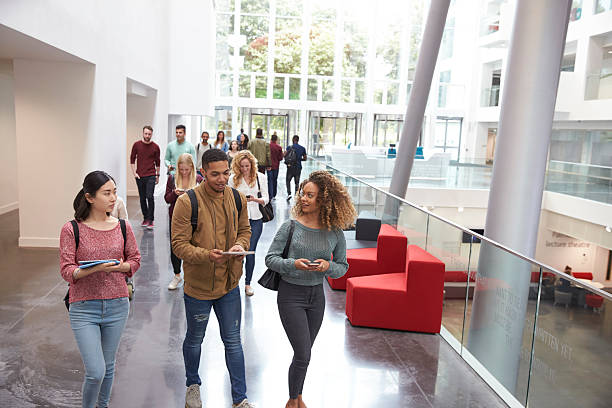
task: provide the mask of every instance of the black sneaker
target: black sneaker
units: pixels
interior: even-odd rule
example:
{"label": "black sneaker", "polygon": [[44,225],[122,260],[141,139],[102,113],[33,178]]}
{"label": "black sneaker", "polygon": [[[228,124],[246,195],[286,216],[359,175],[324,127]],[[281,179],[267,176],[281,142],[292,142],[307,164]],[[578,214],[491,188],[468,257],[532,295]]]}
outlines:
{"label": "black sneaker", "polygon": [[287,197],[286,201],[287,200],[288,203],[291,199],[293,197],[289,194]]}

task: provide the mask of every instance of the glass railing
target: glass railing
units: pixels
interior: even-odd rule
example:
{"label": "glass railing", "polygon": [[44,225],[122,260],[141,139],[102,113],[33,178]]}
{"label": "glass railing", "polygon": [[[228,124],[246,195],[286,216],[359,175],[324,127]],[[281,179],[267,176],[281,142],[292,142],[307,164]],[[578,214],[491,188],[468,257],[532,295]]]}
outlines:
{"label": "glass railing", "polygon": [[[326,170],[337,176],[347,187],[358,213],[367,211],[381,218],[384,223],[392,224],[407,237],[409,245],[418,245],[445,263],[444,295],[441,335],[460,355],[510,406],[549,407],[575,406],[586,407],[609,407],[612,395],[612,294],[602,290],[601,283],[569,276],[451,222],[401,198],[391,195],[366,181],[319,161],[311,160],[304,164],[305,176],[314,170]],[[593,278],[581,274],[579,278]]]}
{"label": "glass railing", "polygon": [[495,86],[483,89],[481,97],[481,107],[488,107],[499,106],[500,92],[500,86]]}
{"label": "glass railing", "polygon": [[612,167],[550,160],[548,166],[546,181],[545,190],[551,191],[605,203],[612,204]]}

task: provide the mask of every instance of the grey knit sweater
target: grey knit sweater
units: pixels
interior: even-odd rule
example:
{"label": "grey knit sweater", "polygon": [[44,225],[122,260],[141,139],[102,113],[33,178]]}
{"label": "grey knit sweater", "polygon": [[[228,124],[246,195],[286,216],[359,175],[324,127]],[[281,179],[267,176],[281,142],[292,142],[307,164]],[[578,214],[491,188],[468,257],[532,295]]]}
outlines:
{"label": "grey knit sweater", "polygon": [[[338,229],[330,231],[310,228],[303,225],[296,221],[287,259],[281,257],[288,237],[291,221],[287,220],[281,226],[277,232],[266,256],[265,261],[267,267],[279,273],[284,281],[294,284],[308,286],[322,284],[325,277],[338,278],[344,275],[349,267],[346,258],[346,241],[342,230]],[[317,259],[324,259],[330,262],[330,268],[324,273],[314,271],[304,271],[295,268],[294,261],[300,258],[304,258],[313,261]]]}

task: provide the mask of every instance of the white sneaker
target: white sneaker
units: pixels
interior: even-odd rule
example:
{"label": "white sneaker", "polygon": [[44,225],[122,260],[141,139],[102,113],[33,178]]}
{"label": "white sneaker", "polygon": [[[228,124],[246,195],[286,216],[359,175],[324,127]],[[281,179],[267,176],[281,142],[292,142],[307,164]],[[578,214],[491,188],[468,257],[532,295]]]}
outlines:
{"label": "white sneaker", "polygon": [[169,282],[168,288],[169,290],[173,290],[177,289],[178,286],[182,280],[182,279],[179,274],[179,276],[175,275],[170,283]]}
{"label": "white sneaker", "polygon": [[238,404],[233,404],[232,407],[235,408],[255,408],[255,405],[251,403],[246,399],[244,399]]}
{"label": "white sneaker", "polygon": [[192,384],[187,388],[186,393],[185,404],[185,408],[202,408],[202,403],[200,393],[200,386],[197,384]]}

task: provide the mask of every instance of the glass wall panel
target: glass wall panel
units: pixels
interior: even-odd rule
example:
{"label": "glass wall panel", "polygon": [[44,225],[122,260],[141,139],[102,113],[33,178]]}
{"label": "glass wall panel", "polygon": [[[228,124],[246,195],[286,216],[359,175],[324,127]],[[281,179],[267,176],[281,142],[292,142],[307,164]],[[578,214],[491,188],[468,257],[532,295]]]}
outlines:
{"label": "glass wall panel", "polygon": [[375,54],[376,64],[374,68],[374,75],[376,79],[390,79],[399,80],[400,58],[400,53],[403,23],[400,15],[394,7],[379,8],[377,15],[377,30],[375,30],[376,47]]}
{"label": "glass wall panel", "polygon": [[365,101],[365,82],[363,81],[355,81],[355,98],[354,102],[357,103],[364,103]]}
{"label": "glass wall panel", "polygon": [[289,99],[292,100],[299,100],[300,98],[300,82],[301,82],[300,78],[289,78]]}
{"label": "glass wall panel", "polygon": [[268,80],[267,76],[256,76],[255,83],[255,97],[258,98],[266,98],[267,96],[267,80]]}
{"label": "glass wall panel", "polygon": [[341,85],[341,98],[342,102],[351,102],[350,87],[351,89],[351,81],[349,80],[342,80]]}
{"label": "glass wall panel", "polygon": [[240,75],[239,78],[239,97],[244,97],[248,98],[252,96],[250,95],[251,83],[251,75]]}
{"label": "glass wall panel", "polygon": [[278,73],[300,73],[301,69],[302,41],[302,20],[299,18],[276,18],[276,25],[275,49],[274,62],[274,70]]}
{"label": "glass wall panel", "polygon": [[283,77],[276,77],[274,78],[273,89],[273,99],[284,99],[284,88],[285,78]]}
{"label": "glass wall panel", "polygon": [[316,101],[318,97],[318,81],[319,80],[310,78],[308,79],[307,88],[307,99],[310,101]]}
{"label": "glass wall panel", "polygon": [[303,7],[302,0],[276,0],[276,16],[291,16],[300,17],[303,11]]}
{"label": "glass wall panel", "polygon": [[230,59],[234,54],[234,48],[229,45],[228,36],[234,34],[234,15],[228,14],[222,14],[218,13],[216,17],[216,69],[221,70],[228,70],[231,68]]}
{"label": "glass wall panel", "polygon": [[218,77],[220,78],[219,89],[219,95],[222,97],[231,97],[232,95],[233,79],[233,75],[231,74],[222,74]]}
{"label": "glass wall panel", "polygon": [[607,11],[612,10],[612,0],[596,0],[595,10],[595,14],[598,14]]}
{"label": "glass wall panel", "polygon": [[334,73],[334,58],[335,36],[335,20],[313,20],[310,33],[310,43],[308,61],[309,70],[308,73],[312,75],[317,75],[332,76]]}
{"label": "glass wall panel", "polygon": [[265,14],[269,13],[269,0],[240,0],[241,13],[260,14]]}
{"label": "glass wall panel", "polygon": [[395,82],[391,83],[388,83],[387,92],[387,99],[386,103],[390,105],[396,104],[398,103],[399,89],[399,83]]}
{"label": "glass wall panel", "polygon": [[246,37],[246,45],[242,46],[239,54],[244,57],[244,69],[253,72],[264,72],[267,70],[268,48],[268,39],[269,17],[243,15],[240,19],[240,34]]}
{"label": "glass wall panel", "polygon": [[334,97],[334,81],[331,79],[323,79],[322,82],[322,100],[325,101],[333,101]]}
{"label": "glass wall panel", "polygon": [[353,77],[364,78],[366,73],[368,41],[368,26],[361,21],[345,21],[344,26],[344,42],[343,65],[343,76],[348,77]]}
{"label": "glass wall panel", "polygon": [[376,82],[375,85],[373,96],[373,103],[378,104],[382,104],[383,100],[383,98],[384,88],[385,84],[381,82]]}

